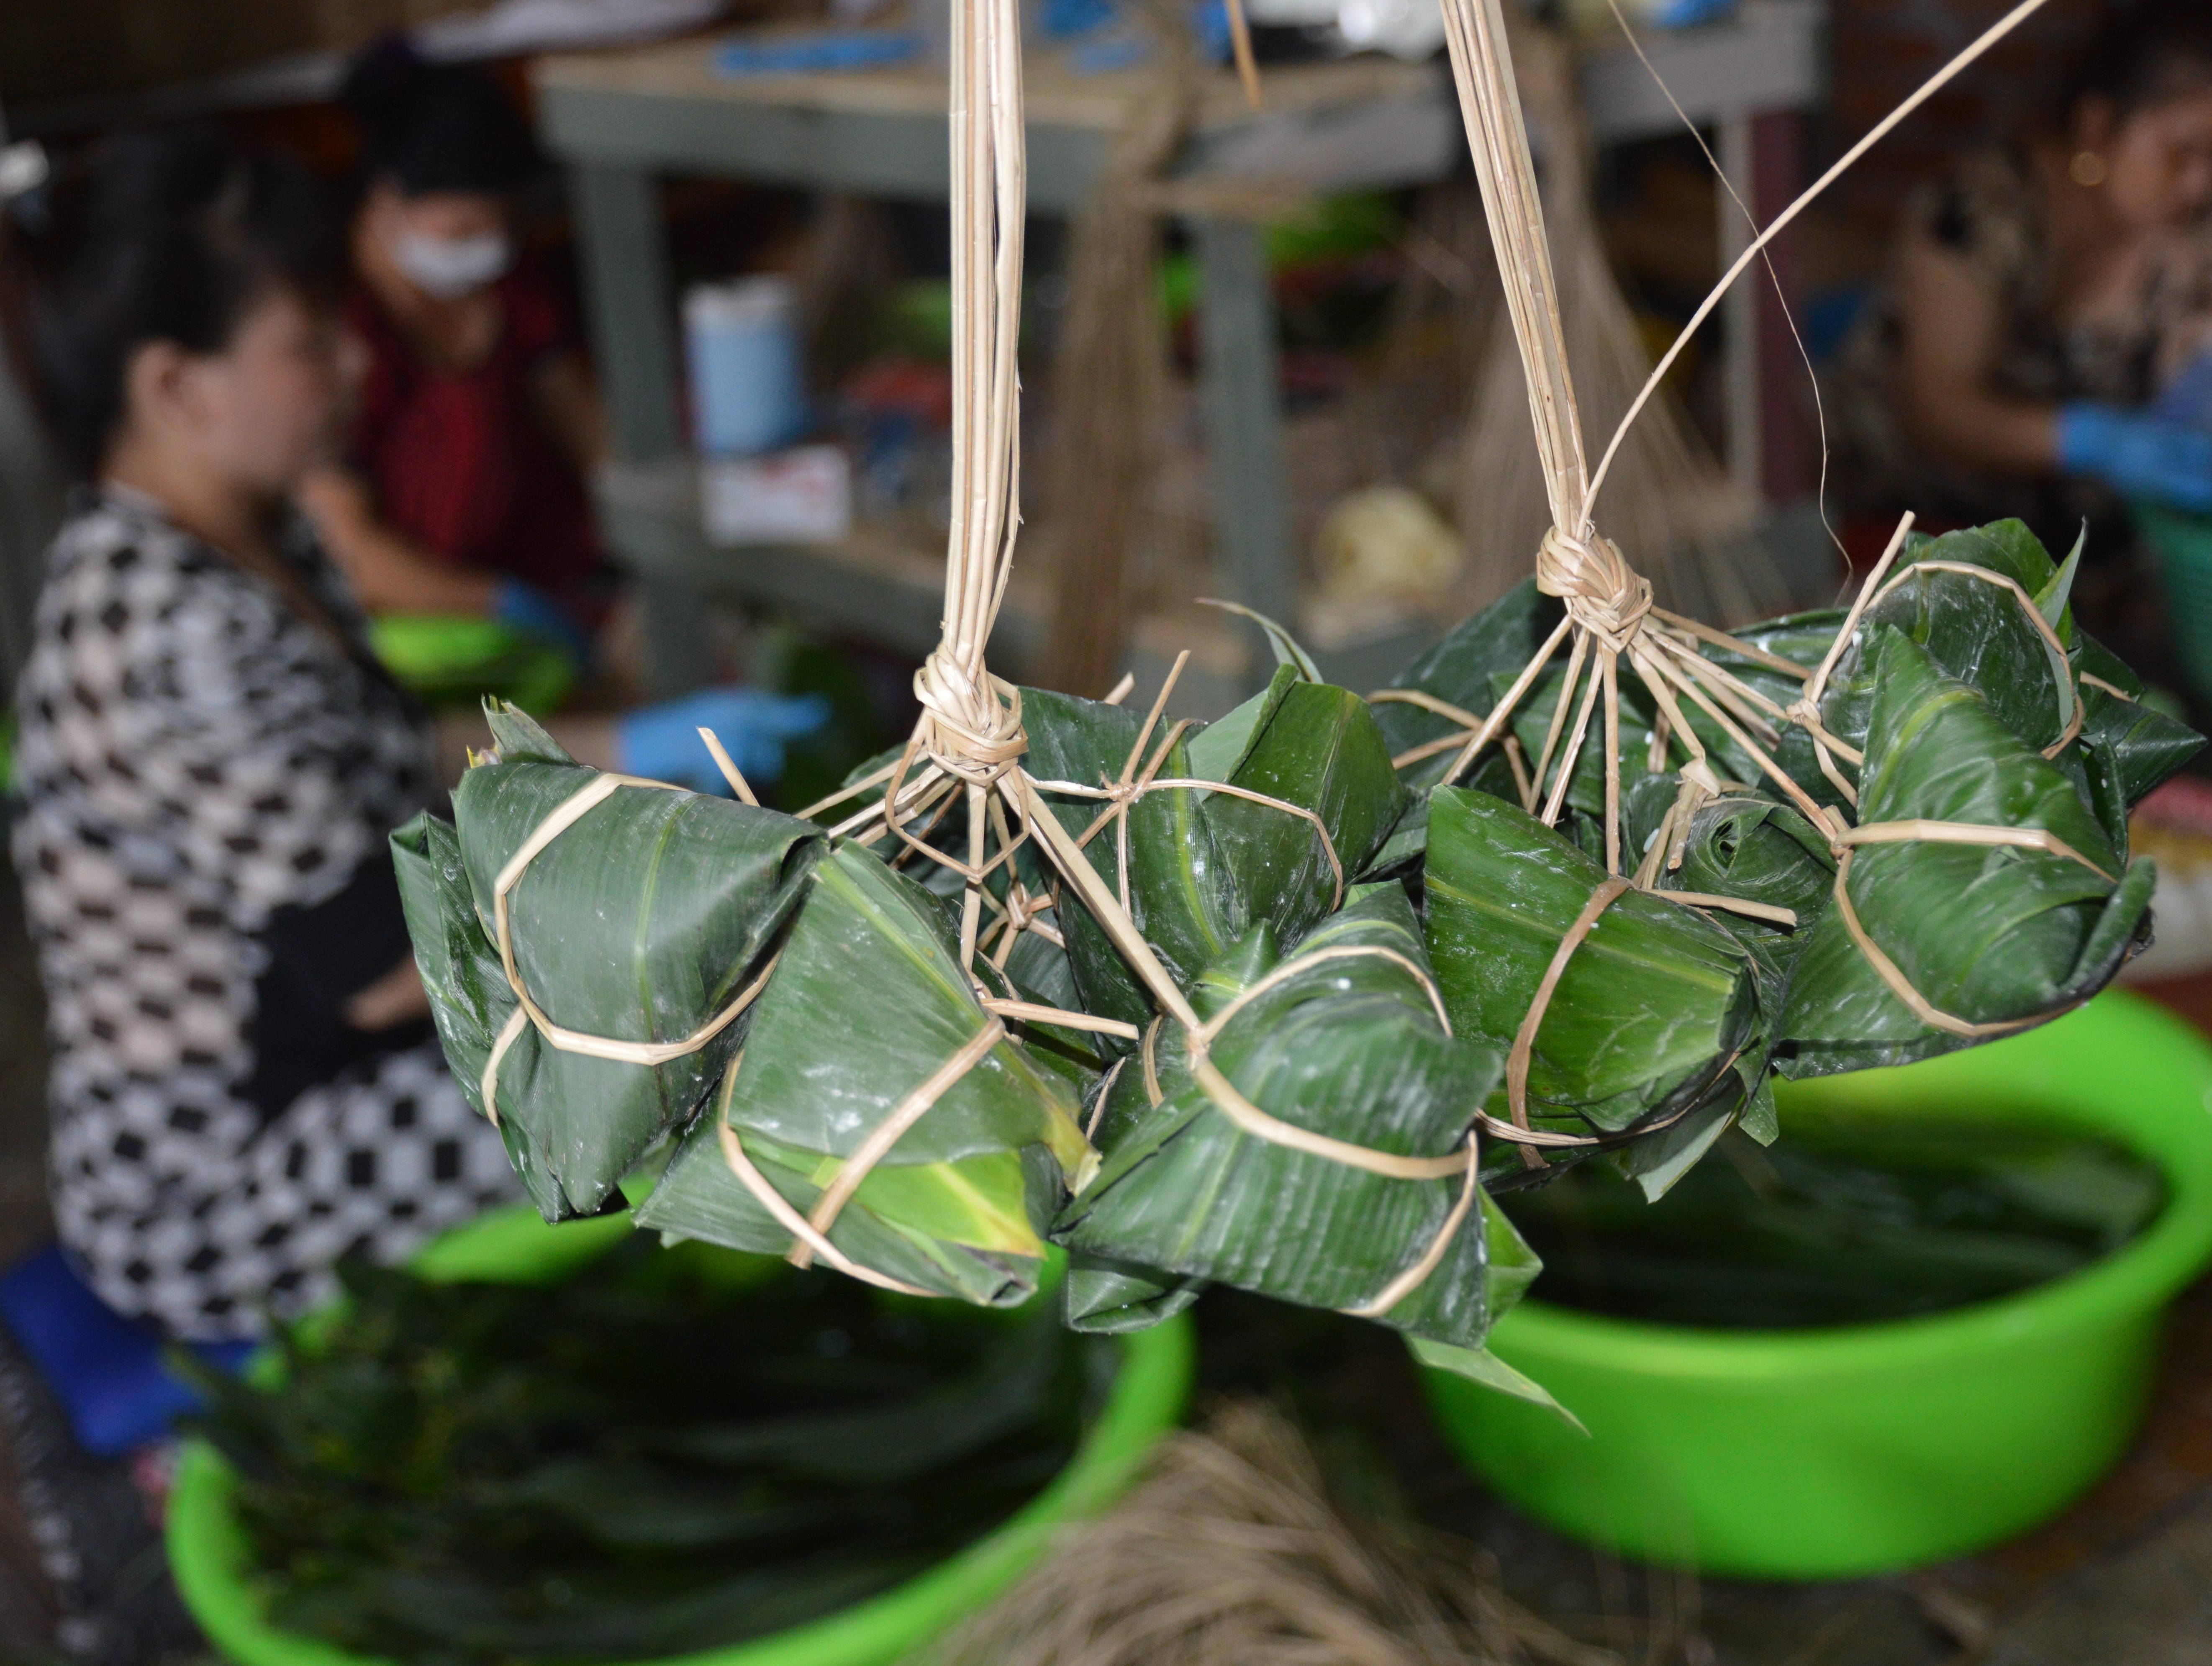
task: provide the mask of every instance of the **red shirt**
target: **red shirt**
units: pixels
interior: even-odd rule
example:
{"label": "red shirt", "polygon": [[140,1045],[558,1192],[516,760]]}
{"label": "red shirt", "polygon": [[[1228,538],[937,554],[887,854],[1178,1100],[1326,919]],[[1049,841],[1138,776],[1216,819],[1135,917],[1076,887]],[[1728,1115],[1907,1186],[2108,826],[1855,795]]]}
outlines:
{"label": "red shirt", "polygon": [[572,346],[562,310],[545,283],[520,269],[494,286],[506,313],[501,338],[487,362],[472,371],[455,375],[430,368],[368,290],[357,289],[347,304],[348,324],[368,346],[371,362],[350,450],[352,461],[373,485],[383,519],[431,552],[456,566],[510,574],[557,594],[590,576],[600,562],[588,501],[572,466],[547,437],[532,389],[534,379],[549,356]]}

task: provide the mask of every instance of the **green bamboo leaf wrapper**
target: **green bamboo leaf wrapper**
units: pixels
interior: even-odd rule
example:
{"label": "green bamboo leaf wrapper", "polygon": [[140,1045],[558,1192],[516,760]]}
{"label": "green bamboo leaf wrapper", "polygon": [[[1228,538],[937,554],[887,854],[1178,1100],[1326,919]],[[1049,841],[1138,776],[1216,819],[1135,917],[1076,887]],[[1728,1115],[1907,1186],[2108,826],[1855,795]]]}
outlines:
{"label": "green bamboo leaf wrapper", "polygon": [[[2141,863],[2116,882],[2064,857],[2033,850],[1921,842],[1862,847],[1850,877],[1850,893],[1863,927],[1927,1001],[1969,1024],[2051,1016],[2104,983],[2145,931],[2153,873]],[[1871,653],[1875,685],[1863,777],[1861,824],[1913,818],[2048,830],[2115,877],[2121,861],[2073,781],[2016,734],[1980,690],[1946,674],[1925,648],[1900,631],[1882,628]],[[1970,1043],[1922,1023],[1880,977],[1831,907],[1798,957],[1782,1023],[1777,1062],[1787,1075],[1805,1076],[1909,1061]]]}
{"label": "green bamboo leaf wrapper", "polygon": [[1713,917],[1740,939],[1765,947],[1787,965],[1830,902],[1836,863],[1826,837],[1794,806],[1747,793],[1734,793],[1699,807],[1683,842],[1680,868],[1662,871],[1661,888],[1723,896],[1789,909],[1797,916],[1796,927],[1786,928],[1748,916],[1716,910]]}
{"label": "green bamboo leaf wrapper", "polygon": [[[518,1006],[498,957],[476,915],[453,826],[423,812],[391,836],[390,842],[410,936],[435,1026],[457,1085],[471,1106],[483,1114],[482,1075],[499,1034]],[[507,1155],[532,1202],[549,1222],[592,1213],[592,1207],[579,1207],[543,1164],[524,1123],[508,1117],[500,1123]],[[629,1087],[619,1066],[576,1058],[568,1086],[574,1099],[587,1105],[620,1099]],[[532,1049],[527,1066],[517,1061],[514,1077],[537,1076],[538,1038],[533,1033],[517,1039],[516,1047]]]}
{"label": "green bamboo leaf wrapper", "polygon": [[1065,1318],[1069,1328],[1082,1334],[1121,1335],[1149,1329],[1193,1306],[1206,1287],[1206,1280],[1161,1274],[1134,1264],[1086,1255],[1071,1255],[1065,1279]]}
{"label": "green bamboo leaf wrapper", "polygon": [[[1493,711],[1502,677],[1509,686],[1556,628],[1563,613],[1560,602],[1540,593],[1533,578],[1523,581],[1493,604],[1461,623],[1395,679],[1389,687],[1429,694],[1480,718]],[[1393,756],[1454,733],[1457,727],[1450,719],[1406,702],[1379,702],[1373,709]],[[1452,754],[1445,752],[1407,768],[1407,786],[1423,789],[1438,781]],[[1500,781],[1510,783],[1500,763]]]}
{"label": "green bamboo leaf wrapper", "polygon": [[[1127,806],[1128,904],[1133,920],[1177,981],[1188,982],[1243,929],[1243,909],[1195,791],[1171,787],[1146,793]],[[1045,690],[1024,690],[1022,707],[1030,750],[1024,764],[1036,778],[1100,787],[1118,781],[1142,729],[1142,713]],[[1152,1005],[1119,952],[1088,912],[1066,893],[1055,918],[1066,943],[1073,982],[1085,1011],[1139,1025],[1151,1018]],[[1054,813],[1070,833],[1080,837],[1106,806],[1102,800],[1047,793]],[[1119,891],[1118,830],[1109,825],[1094,836],[1085,851],[1102,880]],[[1188,744],[1178,741],[1158,773],[1163,779],[1194,778]],[[1140,769],[1165,738],[1164,721],[1147,742]]]}
{"label": "green bamboo leaf wrapper", "polygon": [[1376,715],[1364,699],[1345,689],[1300,680],[1286,690],[1226,780],[1232,785],[1313,812],[1326,829],[1338,863],[1333,866],[1311,823],[1276,806],[1222,793],[1206,796],[1202,811],[1225,872],[1237,887],[1246,921],[1269,924],[1283,941],[1295,939],[1339,904],[1337,867],[1347,883],[1364,870],[1397,824],[1407,803]]}
{"label": "green bamboo leaf wrapper", "polygon": [[[1570,1116],[1610,1133],[1717,1094],[1741,1094],[1737,1064],[1757,1071],[1765,1023],[1752,961],[1743,945],[1707,917],[1649,894],[1630,891],[1610,906],[1568,962],[1534,1037],[1528,1085],[1531,1115]],[[1426,874],[1426,941],[1455,1031],[1509,1047],[1531,1006],[1557,947],[1606,874],[1603,868],[1566,839],[1506,801],[1464,789],[1438,788],[1432,796]],[[1492,1115],[1504,1114],[1503,1092],[1492,1098]]]}
{"label": "green bamboo leaf wrapper", "polygon": [[[726,1120],[761,1173],[802,1215],[811,1210],[848,1159],[896,1107],[990,1022],[959,964],[955,927],[939,900],[867,852],[847,844],[821,865],[757,1010],[726,1101],[717,1096],[635,1217],[638,1225],[742,1250],[783,1253],[793,1236],[731,1171],[718,1130]],[[830,1241],[854,1262],[921,1288],[988,1305],[1018,1302],[1032,1292],[1044,1247],[1036,1231],[1094,1160],[1077,1121],[1081,1091],[1070,1077],[1004,1038],[941,1095],[870,1173],[833,1225]]]}
{"label": "green bamboo leaf wrapper", "polygon": [[[1128,805],[1126,832],[1108,825],[1085,848],[1096,873],[1118,892],[1126,839],[1130,917],[1177,982],[1186,987],[1253,923],[1267,923],[1281,939],[1298,936],[1336,902],[1337,869],[1328,860],[1332,848],[1349,883],[1380,848],[1407,805],[1380,728],[1367,702],[1346,690],[1308,681],[1293,666],[1280,666],[1265,690],[1218,722],[1172,748],[1155,778],[1218,780],[1280,802],[1268,805],[1229,793],[1174,787],[1148,792]],[[1030,772],[1040,780],[1100,787],[1118,780],[1142,727],[1140,714],[1036,690],[1023,695]],[[1152,1002],[1099,925],[1065,893],[1060,918],[1078,988],[1089,1012],[1142,1025],[1152,1014]],[[1101,801],[1046,791],[1060,824],[1079,836],[1101,812]],[[1146,764],[1165,737],[1164,727],[1147,739]],[[1314,822],[1281,806],[1310,812],[1328,834],[1328,849]]]}
{"label": "green bamboo leaf wrapper", "polygon": [[1915,573],[1908,568],[1901,582],[1864,615],[1852,641],[1839,657],[1822,702],[1822,721],[1837,736],[1864,750],[1877,686],[1873,649],[1884,629],[1898,629],[1922,646],[1940,669],[1981,690],[1991,711],[2019,739],[2039,750],[2056,743],[2065,727],[2074,694],[2070,668],[2057,657],[2027,611],[2011,593],[1959,572],[1936,570]]}
{"label": "green bamboo leaf wrapper", "polygon": [[[2131,676],[2123,684],[2106,675],[2103,679],[2125,689],[2131,682],[2133,698],[2117,696],[2092,684],[2081,687],[2085,745],[2104,751],[2111,757],[2115,785],[2124,804],[2132,807],[2183,767],[2204,746],[2204,738],[2184,723],[2141,702],[2142,687]],[[2086,672],[2090,662],[2086,655],[2078,663]]]}
{"label": "green bamboo leaf wrapper", "polygon": [[[1164,1023],[1154,1052],[1161,1096],[1123,1128],[1096,1181],[1069,1203],[1054,1232],[1078,1255],[1231,1285],[1306,1305],[1343,1310],[1370,1300],[1419,1257],[1450,1219],[1463,1180],[1411,1181],[1380,1176],[1245,1134],[1219,1110],[1188,1065],[1179,1028]],[[1447,1034],[1419,978],[1401,961],[1365,955],[1308,964],[1237,1012],[1212,1043],[1211,1059],[1242,1095],[1266,1112],[1316,1133],[1396,1155],[1443,1156],[1461,1145],[1474,1110],[1499,1073],[1497,1049]],[[1473,1208],[1460,1221],[1437,1269],[1380,1319],[1383,1324],[1464,1345],[1476,1345],[1516,1286],[1510,1277],[1493,1292],[1484,1213]],[[1381,885],[1363,890],[1297,945],[1297,955],[1354,945],[1385,948],[1417,968],[1426,965],[1417,921],[1401,889]],[[1201,1012],[1214,1012],[1282,963],[1264,926],[1201,980],[1194,998]]]}
{"label": "green bamboo leaf wrapper", "polygon": [[[809,825],[776,812],[684,791],[622,787],[542,851],[509,893],[511,937],[519,974],[551,1022],[588,1036],[645,1043],[683,1041],[718,1014],[764,964],[768,945],[802,896],[822,842]],[[515,1007],[495,952],[493,893],[499,871],[542,822],[599,775],[571,762],[537,726],[503,710],[494,714],[501,754],[469,769],[456,792],[453,840],[418,832],[396,848],[419,956],[434,967],[426,980],[456,1072],[476,1097],[490,1040]],[[654,1067],[616,1061],[556,1049],[527,1025],[502,1058],[496,1087],[500,1120],[533,1199],[549,1219],[595,1212],[614,1197],[619,1179],[690,1116],[744,1038],[742,1018],[694,1053]],[[481,946],[460,926],[463,897],[479,929]]]}

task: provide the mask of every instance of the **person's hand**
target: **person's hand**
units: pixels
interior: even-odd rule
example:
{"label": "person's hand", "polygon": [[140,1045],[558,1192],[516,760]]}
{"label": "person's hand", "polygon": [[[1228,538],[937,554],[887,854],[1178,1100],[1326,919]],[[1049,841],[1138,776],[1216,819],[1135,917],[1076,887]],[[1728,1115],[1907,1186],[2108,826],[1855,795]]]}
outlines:
{"label": "person's hand", "polygon": [[2113,406],[2085,402],[2063,405],[2059,411],[2057,432],[2057,464],[2062,471],[2098,478],[2128,496],[2150,499],[2183,510],[2212,512],[2212,434],[2157,416],[2134,412]]}
{"label": "person's hand", "polygon": [[711,689],[625,714],[617,721],[615,742],[618,772],[689,786],[703,792],[724,792],[727,786],[698,732],[702,727],[715,734],[748,781],[757,785],[775,780],[783,770],[787,742],[817,732],[832,714],[830,702],[819,694],[786,696],[752,688],[737,686]]}
{"label": "person's hand", "polygon": [[520,580],[504,576],[496,581],[489,600],[489,614],[497,623],[560,649],[580,671],[589,667],[592,648],[589,635],[544,593]]}

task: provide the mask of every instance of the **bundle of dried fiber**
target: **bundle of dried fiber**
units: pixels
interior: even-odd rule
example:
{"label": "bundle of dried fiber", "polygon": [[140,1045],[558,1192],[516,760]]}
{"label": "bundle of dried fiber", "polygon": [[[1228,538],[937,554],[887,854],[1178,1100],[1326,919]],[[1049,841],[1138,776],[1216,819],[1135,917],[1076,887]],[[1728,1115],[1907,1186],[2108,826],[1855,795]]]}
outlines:
{"label": "bundle of dried fiber", "polygon": [[1118,673],[1131,615],[1130,558],[1151,496],[1166,399],[1166,347],[1158,301],[1157,214],[1147,189],[1183,141],[1194,111],[1200,70],[1188,26],[1165,6],[1139,7],[1156,42],[1154,83],[1115,140],[1108,171],[1072,231],[1066,320],[1054,371],[1057,414],[1048,468],[1046,531],[1055,572],[1056,594],[1042,679],[1044,685],[1091,697],[1103,694]]}
{"label": "bundle of dried fiber", "polygon": [[1164,1447],[1147,1479],[1107,1515],[1071,1529],[1030,1576],[925,1657],[931,1666],[1618,1666],[1619,1655],[1579,1643],[1512,1603],[1482,1572],[1475,1547],[1405,1523],[1356,1516],[1330,1497],[1316,1456],[1298,1427],[1264,1403],[1243,1400],[1222,1406],[1201,1433],[1184,1433]]}
{"label": "bundle of dried fiber", "polygon": [[[1637,554],[1662,605],[1723,624],[1738,624],[1794,605],[1788,587],[1751,537],[1753,508],[1710,455],[1678,401],[1662,390],[1628,431],[1611,471],[1607,516],[1612,536]],[[1595,432],[1611,432],[1644,383],[1651,367],[1632,314],[1608,264],[1591,207],[1589,143],[1577,106],[1565,43],[1513,10],[1508,14],[1522,103],[1546,176],[1544,212],[1559,282],[1566,355],[1583,419]],[[1468,422],[1455,519],[1471,554],[1466,604],[1486,606],[1526,575],[1529,553],[1553,524],[1543,467],[1529,436],[1527,388],[1511,320],[1501,312],[1494,319]]]}

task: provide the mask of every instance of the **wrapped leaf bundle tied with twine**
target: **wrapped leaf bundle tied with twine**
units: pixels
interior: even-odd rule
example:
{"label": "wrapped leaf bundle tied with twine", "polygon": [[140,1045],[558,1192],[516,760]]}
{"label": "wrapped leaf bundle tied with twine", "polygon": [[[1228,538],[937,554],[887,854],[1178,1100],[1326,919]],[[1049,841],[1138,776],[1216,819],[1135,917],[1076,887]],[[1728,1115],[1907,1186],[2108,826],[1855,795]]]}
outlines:
{"label": "wrapped leaf bundle tied with twine", "polygon": [[[1280,664],[1265,690],[1210,726],[1172,717],[1173,675],[1146,710],[1013,685],[985,663],[1019,526],[1016,359],[1024,211],[1019,24],[1012,0],[962,0],[951,54],[955,476],[941,639],[915,678],[922,715],[906,746],[795,819],[762,810],[710,735],[738,805],[580,769],[523,719],[496,713],[497,753],[468,772],[453,825],[420,820],[394,839],[413,934],[449,1055],[549,1219],[601,1208],[627,1186],[642,1226],[815,1262],[895,1290],[1006,1305],[1032,1292],[1048,1241],[1068,1247],[1070,1322],[1099,1331],[1156,1323],[1217,1281],[1401,1328],[1422,1359],[1540,1399],[1481,1344],[1536,1264],[1486,1194],[1602,1152],[1656,1196],[1733,1124],[1774,1138],[1771,1079],[1888,1064],[2013,1032],[2085,1000],[2148,936],[2148,869],[2128,865],[2126,812],[2201,743],[2144,705],[2135,677],[2072,621],[2071,575],[2017,523],[1917,539],[1908,518],[1854,606],[1723,632],[1664,610],[1595,516],[1613,448],[1588,465],[1498,0],[1446,0],[1449,40],[1528,394],[1551,518],[1533,575],[1368,700],[1325,683],[1298,645],[1262,619]],[[1855,156],[2036,6],[2030,0],[1852,152]]]}

